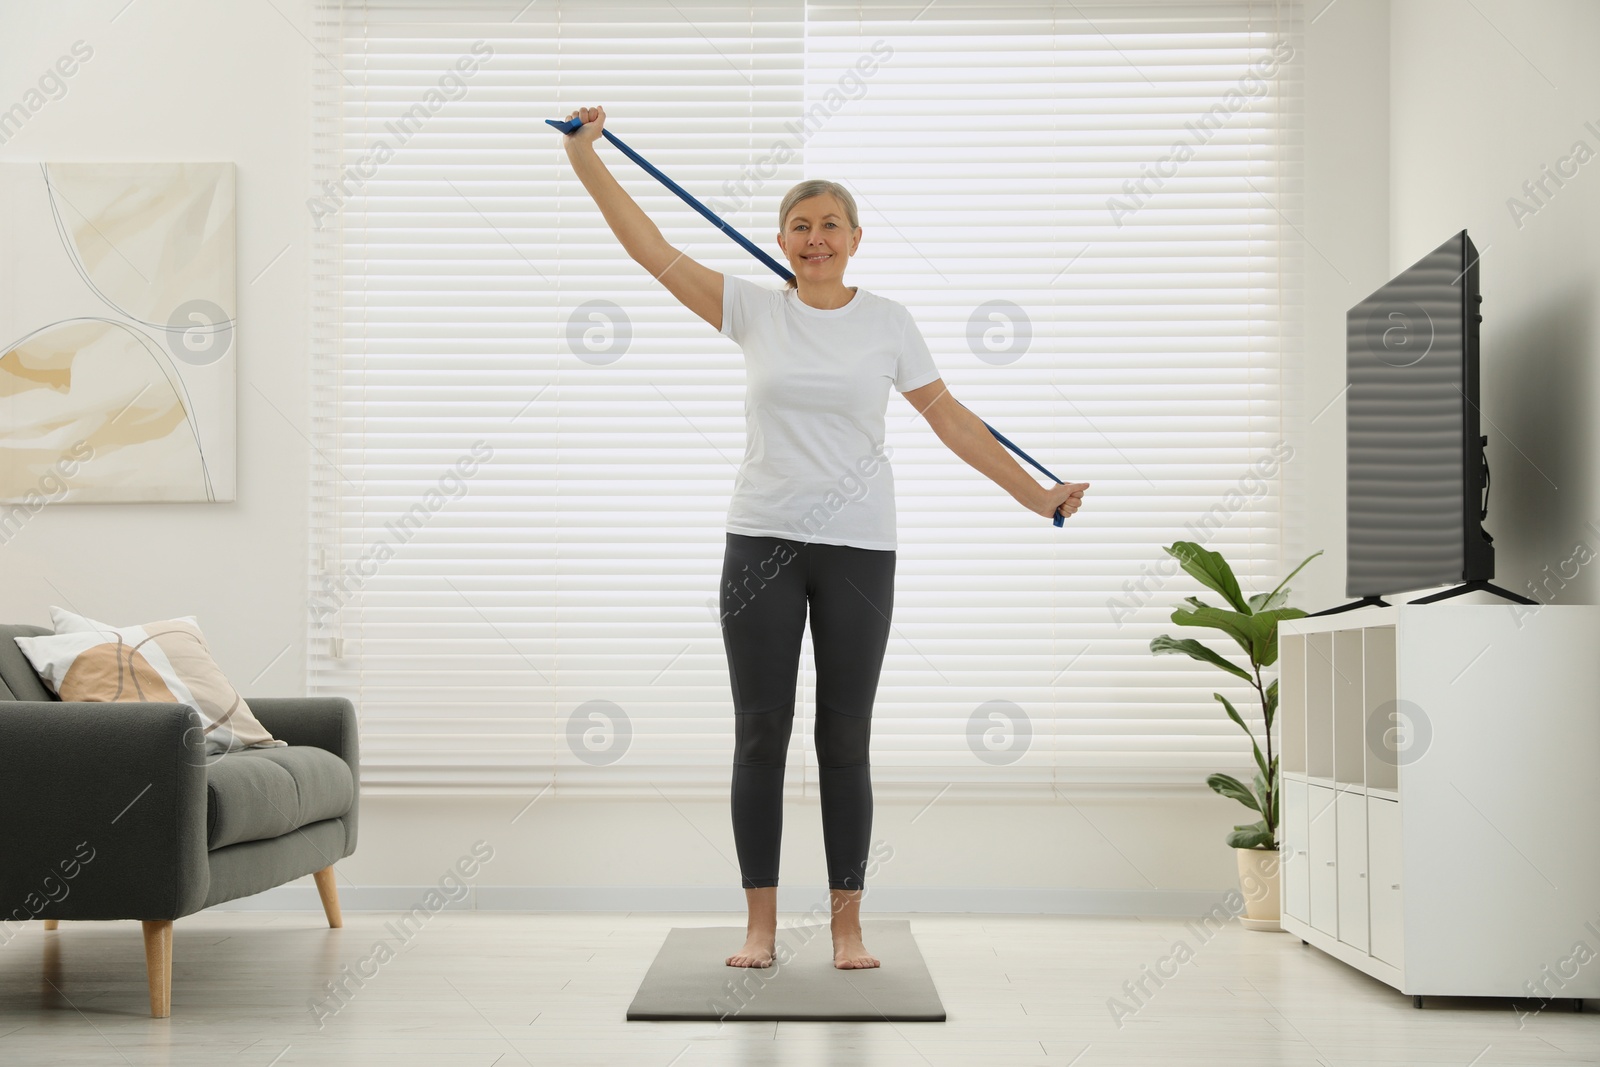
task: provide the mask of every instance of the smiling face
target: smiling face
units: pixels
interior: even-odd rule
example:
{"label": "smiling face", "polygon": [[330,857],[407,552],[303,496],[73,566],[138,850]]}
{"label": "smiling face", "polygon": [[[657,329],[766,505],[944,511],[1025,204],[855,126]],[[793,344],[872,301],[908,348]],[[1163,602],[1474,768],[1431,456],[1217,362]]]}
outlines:
{"label": "smiling face", "polygon": [[845,267],[859,244],[862,231],[860,227],[850,228],[844,205],[830,192],[796,202],[785,221],[785,231],[779,234],[779,244],[786,254],[791,269],[798,280],[825,286],[841,284]]}

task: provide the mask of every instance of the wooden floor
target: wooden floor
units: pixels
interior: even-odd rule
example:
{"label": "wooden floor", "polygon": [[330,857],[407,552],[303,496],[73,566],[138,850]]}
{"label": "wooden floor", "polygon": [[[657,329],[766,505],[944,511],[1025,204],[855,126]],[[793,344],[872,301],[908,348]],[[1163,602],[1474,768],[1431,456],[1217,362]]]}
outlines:
{"label": "wooden floor", "polygon": [[[387,913],[346,913],[344,930],[329,930],[314,913],[210,912],[180,920],[175,927],[171,1019],[150,1019],[140,929],[136,923],[65,923],[54,933],[33,922],[0,948],[0,1065],[142,1065],[177,1064],[288,1067],[292,1065],[651,1065],[657,1067],[796,1065],[1229,1065],[1401,1065],[1600,1064],[1600,1014],[1574,1013],[1566,1003],[1520,1020],[1511,1001],[1441,999],[1417,1011],[1409,999],[1283,934],[1252,933],[1233,923],[1204,942],[1180,920],[909,915],[950,1017],[944,1024],[627,1023],[624,1009],[670,926],[740,925],[732,915],[438,913],[401,942]],[[1163,984],[1138,1004],[1122,989],[1166,957],[1180,938],[1194,951]],[[313,1005],[346,965],[363,980],[345,1000]],[[1115,996],[1127,1012],[1118,1020],[1107,1004]]]}

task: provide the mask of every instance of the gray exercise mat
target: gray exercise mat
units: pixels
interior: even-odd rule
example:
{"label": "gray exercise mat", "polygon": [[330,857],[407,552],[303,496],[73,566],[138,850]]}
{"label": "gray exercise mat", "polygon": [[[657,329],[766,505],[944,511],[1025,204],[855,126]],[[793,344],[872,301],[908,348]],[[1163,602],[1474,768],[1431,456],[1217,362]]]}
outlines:
{"label": "gray exercise mat", "polygon": [[863,941],[882,964],[879,968],[839,970],[833,966],[831,937],[827,925],[784,928],[778,930],[776,960],[769,968],[735,968],[723,962],[743,945],[745,927],[672,928],[625,1015],[629,1021],[673,1020],[752,1021],[793,1020],[838,1021],[945,1021],[946,1013],[906,919],[863,920]]}

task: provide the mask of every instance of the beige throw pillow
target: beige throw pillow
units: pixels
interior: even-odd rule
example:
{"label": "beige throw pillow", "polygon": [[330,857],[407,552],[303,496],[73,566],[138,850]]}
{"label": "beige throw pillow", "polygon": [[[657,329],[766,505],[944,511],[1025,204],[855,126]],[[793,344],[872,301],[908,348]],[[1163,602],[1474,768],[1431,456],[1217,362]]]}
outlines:
{"label": "beige throw pillow", "polygon": [[282,746],[261,724],[215,662],[193,616],[126,627],[108,626],[52,605],[51,614],[56,634],[14,639],[41,679],[64,701],[127,702],[176,702],[188,704],[197,709],[204,727],[207,755],[249,747]]}

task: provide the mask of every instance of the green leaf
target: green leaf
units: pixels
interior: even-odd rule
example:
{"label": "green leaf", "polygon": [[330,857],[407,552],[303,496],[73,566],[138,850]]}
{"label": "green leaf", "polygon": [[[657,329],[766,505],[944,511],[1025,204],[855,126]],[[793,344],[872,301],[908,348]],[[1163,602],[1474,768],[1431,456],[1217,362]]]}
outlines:
{"label": "green leaf", "polygon": [[1209,588],[1222,595],[1235,610],[1242,613],[1249,613],[1250,609],[1242,594],[1237,580],[1229,565],[1220,554],[1207,550],[1197,543],[1190,541],[1179,541],[1164,550],[1179,561],[1184,571]]}
{"label": "green leaf", "polygon": [[1229,717],[1244,730],[1251,741],[1254,757],[1262,775],[1266,774],[1268,767],[1264,756],[1254,737],[1253,732],[1233,705],[1221,693],[1213,693],[1214,698],[1222,703]]}
{"label": "green leaf", "polygon": [[1263,820],[1254,824],[1235,826],[1233,831],[1227,835],[1226,841],[1229,846],[1236,848],[1271,849],[1275,847],[1275,836]]}
{"label": "green leaf", "polygon": [[1231,776],[1221,773],[1215,773],[1206,778],[1206,784],[1220,795],[1234,799],[1253,810],[1260,811],[1259,805],[1255,797],[1247,787]]}
{"label": "green leaf", "polygon": [[1282,606],[1287,601],[1288,588],[1278,591],[1253,595],[1247,601],[1252,613],[1254,613]]}
{"label": "green leaf", "polygon": [[1298,608],[1275,608],[1270,611],[1264,611],[1253,618],[1261,620],[1261,658],[1258,662],[1264,667],[1268,667],[1278,661],[1278,623],[1284,619],[1304,619],[1306,613]]}
{"label": "green leaf", "polygon": [[1323,554],[1323,550],[1319,550],[1310,555],[1287,576],[1279,584],[1268,596],[1268,600],[1277,595],[1281,591],[1287,592],[1287,583],[1302,569],[1313,559]]}
{"label": "green leaf", "polygon": [[1252,733],[1242,718],[1240,714],[1226,697],[1219,693],[1213,693],[1214,698],[1222,703],[1229,718],[1242,728],[1248,734]]}
{"label": "green leaf", "polygon": [[1175,639],[1167,635],[1162,635],[1150,640],[1150,651],[1155,654],[1185,654],[1194,659],[1214,665],[1246,681],[1252,681],[1252,675],[1195,639]]}
{"label": "green leaf", "polygon": [[1203,604],[1191,609],[1177,608],[1170,617],[1176,625],[1215,628],[1227,633],[1254,662],[1257,629],[1253,624],[1254,616],[1238,612],[1229,611]]}
{"label": "green leaf", "polygon": [[1275,719],[1279,701],[1279,679],[1275,679],[1265,688],[1266,700],[1264,707],[1264,721],[1266,729],[1270,730]]}

